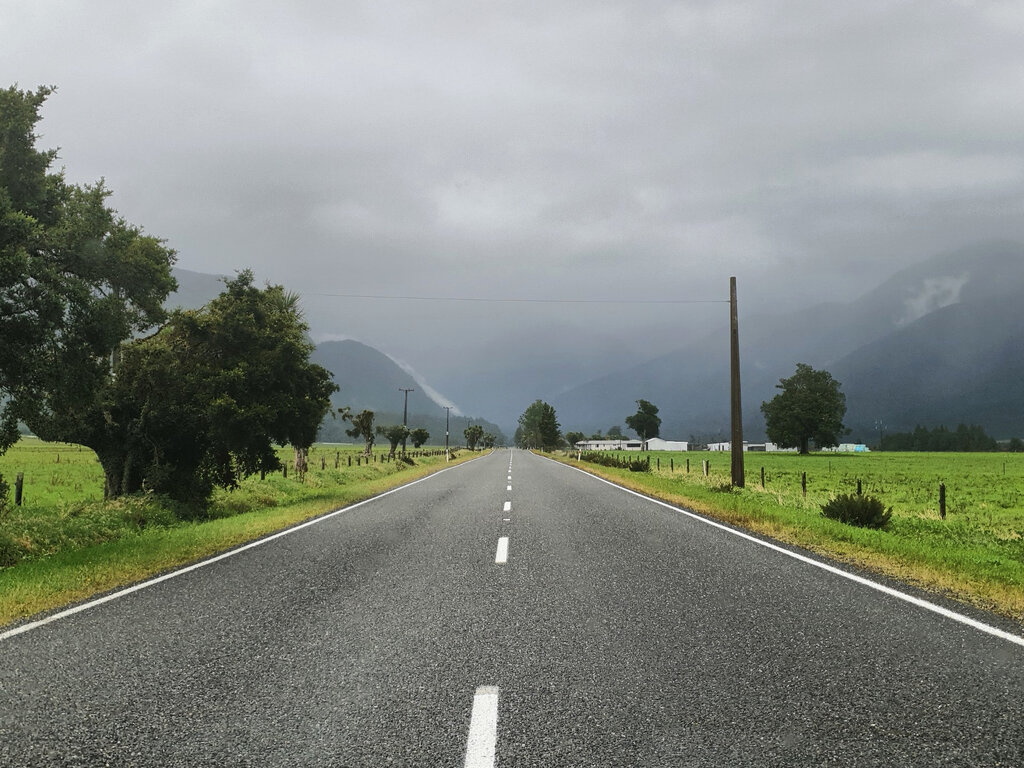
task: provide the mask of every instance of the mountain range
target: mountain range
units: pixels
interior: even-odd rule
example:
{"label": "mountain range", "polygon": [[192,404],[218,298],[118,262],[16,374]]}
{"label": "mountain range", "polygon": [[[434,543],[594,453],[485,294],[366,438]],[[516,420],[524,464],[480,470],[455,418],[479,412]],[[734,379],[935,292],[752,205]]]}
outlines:
{"label": "mountain range", "polygon": [[[916,425],[977,423],[998,439],[1024,435],[1024,317],[1020,298],[1024,293],[1024,245],[1012,242],[988,242],[934,256],[888,278],[874,290],[845,302],[819,303],[752,316],[743,315],[741,295],[739,326],[745,434],[751,441],[765,437],[760,404],[774,396],[779,379],[793,374],[797,361],[831,371],[847,396],[849,440],[873,443],[882,431],[909,431]],[[486,422],[485,429],[493,432],[514,430],[514,419],[537,397],[554,404],[563,429],[591,433],[624,423],[640,397],[659,405],[663,435],[669,439],[726,440],[729,434],[729,337],[725,322],[716,329],[697,336],[670,352],[644,361],[595,347],[577,371],[578,384],[548,392],[551,381],[565,381],[573,372],[554,339],[533,339],[536,353],[516,366],[497,367],[489,380],[469,383],[487,399],[475,403],[496,423]],[[378,423],[399,423],[404,399],[399,388],[410,388],[409,409],[433,434],[443,434],[445,398],[378,350],[352,339],[320,342],[313,358],[333,372],[339,388],[334,404],[378,411]],[[169,303],[189,307],[199,306],[222,289],[220,277],[175,269],[180,288]],[[459,434],[470,419],[452,416],[452,435]],[[324,428],[333,435],[340,431],[327,422]]]}
{"label": "mountain range", "polygon": [[[310,359],[330,371],[339,390],[331,397],[332,410],[348,405],[354,413],[365,409],[375,411],[375,423],[379,425],[401,424],[404,416],[410,428],[423,427],[431,434],[431,444],[443,444],[446,428],[450,431],[451,445],[464,443],[463,431],[472,423],[481,425],[485,431],[497,435],[499,443],[507,443],[507,438],[498,425],[485,419],[465,416],[456,409],[450,415],[445,412],[442,403],[425,388],[424,383],[405,370],[389,356],[370,346],[351,339],[325,341],[318,344]],[[179,287],[168,299],[167,306],[192,310],[201,307],[221,292],[224,286],[223,277],[174,268],[174,274]],[[353,442],[344,430],[350,426],[336,417],[328,416],[323,423],[319,439],[326,442]],[[409,389],[407,409],[405,399],[404,389]]]}
{"label": "mountain range", "polygon": [[[1024,434],[1024,316],[1019,300],[1024,291],[1024,246],[1018,243],[992,242],[941,254],[894,275],[872,291],[848,303],[822,304],[771,316],[741,317],[739,326],[745,436],[753,440],[765,436],[760,404],[774,396],[779,379],[792,375],[798,361],[831,371],[847,397],[847,423],[852,441],[875,442],[880,430],[907,431],[918,425],[977,423],[997,438]],[[635,400],[642,397],[661,407],[662,435],[670,438],[729,439],[729,343],[727,328],[637,367],[613,371],[562,394],[552,401],[563,426],[587,432],[615,424],[636,411]]]}

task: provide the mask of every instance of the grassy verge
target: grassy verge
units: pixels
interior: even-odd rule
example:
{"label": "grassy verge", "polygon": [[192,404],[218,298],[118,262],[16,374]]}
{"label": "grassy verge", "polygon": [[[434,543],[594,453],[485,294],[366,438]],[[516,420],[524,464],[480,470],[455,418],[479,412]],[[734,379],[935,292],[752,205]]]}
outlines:
{"label": "grassy verge", "polygon": [[[265,478],[249,477],[238,489],[216,493],[207,520],[181,522],[155,499],[143,497],[103,503],[90,478],[101,484],[101,474],[91,452],[82,456],[81,467],[70,468],[64,456],[59,466],[54,459],[58,447],[24,441],[7,455],[0,470],[13,481],[12,465],[24,467],[28,487],[37,489],[23,507],[10,510],[0,522],[0,546],[18,547],[21,556],[14,565],[0,569],[0,627],[42,612],[59,608],[235,547],[478,456],[464,451],[449,464],[443,456],[416,456],[414,467],[395,462],[353,463],[359,449],[347,446],[317,446],[310,459],[311,470],[302,481],[277,474]],[[47,488],[64,486],[64,471],[83,476],[68,483],[72,491],[57,499],[44,493]],[[63,478],[56,482],[39,482],[49,477]],[[80,481],[82,492],[72,492]]]}
{"label": "grassy verge", "polygon": [[[652,455],[652,466],[659,457],[663,466],[648,473],[600,466],[565,456],[550,456],[640,492],[683,506],[712,518],[999,613],[1024,624],[1024,507],[1019,489],[1024,471],[1024,457],[989,454],[984,456],[963,454],[842,456],[748,455],[746,489],[730,487],[728,454],[692,454]],[[846,525],[820,516],[820,505],[833,496],[854,491],[859,479],[865,492],[878,496],[894,513],[887,531],[869,530]],[[952,501],[946,519],[938,517],[937,485],[945,482]],[[702,463],[707,459],[718,467],[705,478]],[[808,475],[808,495],[803,497],[800,477]],[[765,466],[766,486],[760,486],[760,465]],[[691,462],[691,472],[684,471],[686,459]]]}

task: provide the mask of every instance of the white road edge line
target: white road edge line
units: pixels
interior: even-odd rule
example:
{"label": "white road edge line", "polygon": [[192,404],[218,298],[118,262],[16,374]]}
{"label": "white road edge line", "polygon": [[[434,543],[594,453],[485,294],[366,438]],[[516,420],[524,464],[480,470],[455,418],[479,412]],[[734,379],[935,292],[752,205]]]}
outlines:
{"label": "white road edge line", "polygon": [[585,475],[629,494],[682,514],[698,521],[789,557],[896,598],[993,636],[1024,647],[1024,636],[1016,635],[952,610],[885,585],[821,562],[742,532],[679,507],[632,490],[578,468],[549,459],[548,460]]}
{"label": "white road edge line", "polygon": [[492,768],[495,764],[499,688],[495,686],[479,686],[475,692],[465,756],[464,768]]}
{"label": "white road edge line", "polygon": [[470,462],[461,464],[439,470],[424,477],[357,503],[340,508],[266,537],[151,579],[119,590],[101,597],[0,633],[0,642],[10,638],[89,609],[212,564],[321,522],[340,514],[346,513],[449,471],[464,466]]}
{"label": "white road edge line", "polygon": [[495,564],[503,564],[507,562],[509,537],[499,537],[495,558]]}

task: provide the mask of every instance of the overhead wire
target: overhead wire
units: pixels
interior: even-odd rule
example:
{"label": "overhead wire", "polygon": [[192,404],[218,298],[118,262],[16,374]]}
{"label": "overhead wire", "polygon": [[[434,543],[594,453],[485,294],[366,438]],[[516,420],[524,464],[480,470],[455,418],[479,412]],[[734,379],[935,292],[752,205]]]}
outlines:
{"label": "overhead wire", "polygon": [[302,296],[309,296],[355,299],[448,302],[507,303],[566,304],[620,304],[643,305],[723,304],[728,304],[730,300],[651,299],[552,299],[512,297],[508,298],[488,297],[424,296],[402,295],[357,294],[311,292],[303,292]]}

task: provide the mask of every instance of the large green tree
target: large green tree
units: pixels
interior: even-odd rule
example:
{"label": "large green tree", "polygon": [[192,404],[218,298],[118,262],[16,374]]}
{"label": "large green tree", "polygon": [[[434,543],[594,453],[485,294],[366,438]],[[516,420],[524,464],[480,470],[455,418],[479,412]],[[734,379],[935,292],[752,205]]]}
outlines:
{"label": "large green tree", "polygon": [[571,448],[578,442],[586,440],[586,436],[584,433],[577,431],[570,431],[565,434],[565,439]]}
{"label": "large green tree", "polygon": [[410,430],[409,437],[412,441],[415,449],[421,448],[430,438],[430,432],[426,429],[421,427]]}
{"label": "large green tree", "polygon": [[365,409],[357,414],[353,415],[347,406],[341,409],[341,416],[343,420],[351,422],[353,426],[346,430],[346,434],[354,438],[361,437],[364,441],[364,455],[371,455],[375,437],[374,423],[375,415],[374,411]]}
{"label": "large green tree", "polygon": [[809,364],[797,363],[795,375],[781,380],[776,387],[782,391],[771,400],[762,403],[761,410],[764,415],[768,439],[784,447],[797,447],[802,455],[808,453],[811,440],[819,449],[836,445],[846,430],[842,422],[846,411],[846,397],[840,390],[841,384],[833,378],[828,371],[813,369]]}
{"label": "large green tree", "polygon": [[35,128],[50,87],[25,92],[12,87],[0,91],[0,348],[0,452],[17,440],[17,419],[25,420],[42,438],[61,439],[75,427],[67,419],[95,410],[97,398],[106,386],[121,343],[166,319],[162,303],[176,285],[170,273],[175,253],[121,218],[106,203],[110,193],[101,182],[86,187],[67,183],[62,172],[51,172],[57,150],[37,150]]}
{"label": "large green tree", "polygon": [[625,418],[626,425],[635,432],[644,441],[659,436],[662,419],[658,416],[659,408],[643,398],[636,401],[638,408],[637,413]]}
{"label": "large green tree", "polygon": [[94,448],[105,471],[107,493],[114,496],[147,488],[202,508],[214,487],[233,487],[245,475],[280,468],[274,445],[292,444],[303,454],[313,443],[335,387],[328,371],[308,360],[313,348],[297,305],[297,297],[278,286],[254,287],[251,272],[245,271],[227,283],[224,292],[201,310],[175,312],[157,333],[125,345],[114,375],[89,409],[55,415],[55,436]]}
{"label": "large green tree", "polygon": [[544,401],[538,399],[527,408],[518,420],[519,426],[516,432],[516,446],[526,448],[540,448],[548,450],[557,448],[561,442],[560,426],[557,420],[555,409]]}
{"label": "large green tree", "polygon": [[390,444],[389,455],[392,459],[395,455],[398,445],[410,435],[410,430],[406,425],[382,426],[376,426],[376,433],[386,438]]}
{"label": "large green tree", "polygon": [[479,425],[471,425],[464,430],[464,436],[467,442],[467,448],[472,451],[475,450],[477,445],[483,437],[484,433],[483,427]]}

